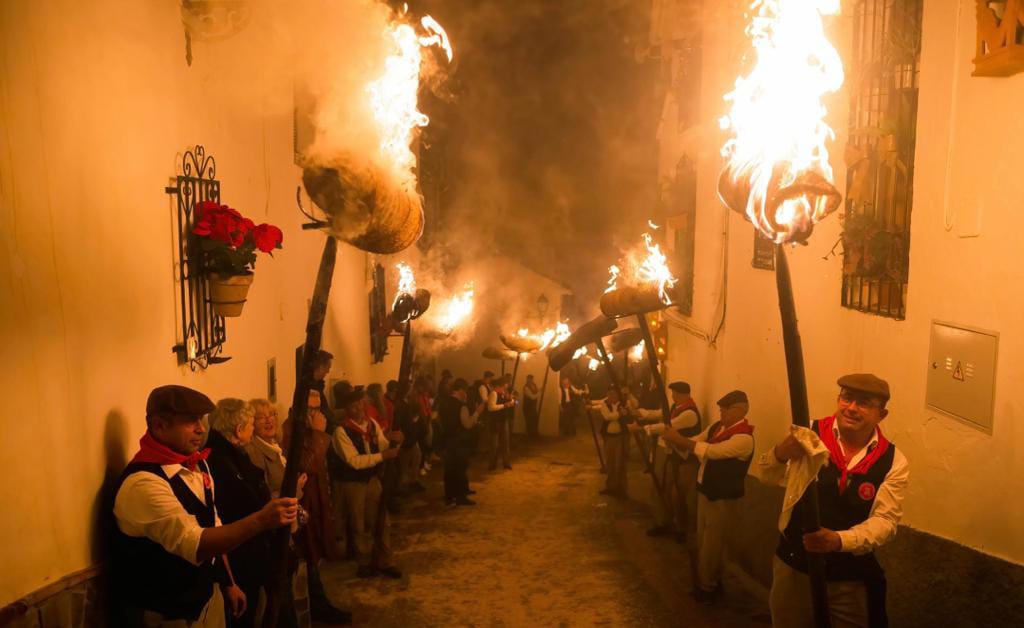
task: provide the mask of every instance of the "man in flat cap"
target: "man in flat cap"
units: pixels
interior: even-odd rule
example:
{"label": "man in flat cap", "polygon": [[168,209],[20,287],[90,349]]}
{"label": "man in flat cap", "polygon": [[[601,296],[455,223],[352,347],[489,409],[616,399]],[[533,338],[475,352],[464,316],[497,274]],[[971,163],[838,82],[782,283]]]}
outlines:
{"label": "man in flat cap", "polygon": [[202,420],[215,406],[207,396],[184,386],[170,385],[157,388],[150,393],[146,407],[147,430],[140,442],[140,449],[122,473],[114,503],[115,528],[111,569],[115,608],[122,614],[117,625],[176,627],[194,626],[221,627],[225,625],[224,599],[216,583],[220,583],[232,603],[232,614],[239,614],[247,601],[233,582],[224,554],[263,532],[294,522],[299,508],[294,497],[270,500],[262,509],[228,525],[221,525],[214,504],[214,484],[207,465],[208,449],[200,450],[207,432]]}
{"label": "man in flat cap", "polygon": [[691,439],[674,432],[665,433],[664,438],[678,448],[692,452],[699,463],[697,478],[698,501],[697,510],[697,581],[693,596],[705,604],[712,604],[720,591],[725,532],[736,518],[738,501],[744,494],[744,482],[754,451],[753,427],[746,421],[749,405],[747,394],[739,389],[728,393],[717,401],[721,419]]}
{"label": "man in flat cap", "polygon": [[386,434],[378,424],[367,416],[365,408],[365,391],[359,385],[336,402],[344,418],[333,434],[332,448],[341,459],[344,469],[341,478],[342,496],[356,544],[359,577],[383,576],[396,579],[401,578],[401,572],[391,564],[391,554],[386,518],[386,509],[380,507],[382,488],[380,473],[383,462],[398,457],[399,449],[390,447],[390,443],[401,444],[404,433],[396,431]]}
{"label": "man in flat cap", "polygon": [[[675,532],[678,540],[684,541],[686,533],[692,531],[695,520],[690,505],[696,484],[697,464],[688,451],[673,447],[663,435],[672,432],[683,437],[692,438],[701,432],[701,419],[699,410],[691,394],[691,386],[683,381],[676,381],[668,385],[671,396],[670,423],[666,427],[660,410],[632,409],[634,416],[647,424],[642,427],[649,437],[662,436],[654,453],[654,472],[662,479],[661,484],[662,495],[655,495],[653,500],[655,512],[656,524],[646,532],[651,536],[665,536]],[[639,429],[638,424],[630,424],[629,429],[634,430]],[[678,531],[673,524],[674,520],[678,522]]]}
{"label": "man in flat cap", "polygon": [[[902,504],[908,485],[908,462],[901,452],[884,436],[878,426],[888,413],[886,405],[890,398],[888,383],[872,374],[851,374],[839,378],[838,407],[835,414],[815,422],[811,429],[818,438],[798,428],[758,460],[759,474],[764,481],[787,486],[787,495],[794,494],[792,512],[786,512],[788,499],[779,522],[783,530],[774,560],[770,604],[774,626],[814,626],[807,570],[807,551],[824,555],[829,604],[833,626],[886,626],[885,575],[872,551],[893,539],[902,515]],[[827,461],[816,474],[821,529],[807,533],[803,532],[801,512],[807,501],[803,495],[816,467],[807,465],[809,451],[827,449]]]}

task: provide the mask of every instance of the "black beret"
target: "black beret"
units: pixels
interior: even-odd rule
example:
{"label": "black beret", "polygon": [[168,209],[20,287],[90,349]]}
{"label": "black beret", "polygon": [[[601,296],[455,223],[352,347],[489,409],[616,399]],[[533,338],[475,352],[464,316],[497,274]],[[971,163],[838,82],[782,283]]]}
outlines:
{"label": "black beret", "polygon": [[887,402],[890,398],[890,390],[887,382],[872,374],[849,374],[841,377],[837,380],[837,384],[842,388],[863,392],[879,398]]}
{"label": "black beret", "polygon": [[685,382],[681,381],[677,381],[669,384],[668,388],[673,391],[682,394],[690,394],[691,388],[689,384]]}
{"label": "black beret", "polygon": [[178,414],[196,416],[201,416],[209,413],[215,408],[215,404],[204,394],[188,387],[177,385],[167,385],[156,388],[151,391],[147,400],[146,411],[147,416],[159,414]]}
{"label": "black beret", "polygon": [[740,390],[733,390],[725,395],[717,401],[717,405],[721,407],[727,407],[739,403],[749,404],[748,398],[746,393]]}
{"label": "black beret", "polygon": [[342,408],[360,400],[365,397],[365,390],[363,386],[359,385],[341,395],[337,402],[337,407]]}

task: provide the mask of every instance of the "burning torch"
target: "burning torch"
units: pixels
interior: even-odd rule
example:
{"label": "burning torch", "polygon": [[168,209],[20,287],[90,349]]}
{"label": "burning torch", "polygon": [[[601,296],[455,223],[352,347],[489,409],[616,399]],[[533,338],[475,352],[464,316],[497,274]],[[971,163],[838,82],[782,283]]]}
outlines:
{"label": "burning torch", "polygon": [[649,234],[643,234],[646,256],[640,259],[627,258],[631,272],[624,276],[617,264],[610,267],[610,278],[608,287],[600,301],[601,312],[610,319],[636,316],[640,333],[643,340],[654,385],[659,395],[663,421],[666,426],[670,425],[670,406],[647,318],[647,314],[665,309],[673,304],[676,281],[668,267],[666,257]]}
{"label": "burning torch", "polygon": [[[776,282],[782,326],[793,425],[810,427],[805,372],[789,267],[783,244],[792,243],[806,244],[815,224],[840,207],[841,196],[832,183],[832,173],[826,144],[834,134],[823,118],[827,112],[821,98],[838,90],[843,81],[842,60],[825,35],[822,17],[839,13],[839,0],[759,0],[752,6],[753,20],[748,30],[758,59],[751,73],[736,80],[735,89],[724,98],[732,104],[730,113],[720,122],[732,134],[722,151],[727,160],[717,186],[722,203],[746,217],[764,236],[776,243]],[[807,553],[815,625],[821,628],[831,626],[823,559],[821,554]],[[820,529],[817,484],[812,481],[805,494],[807,508],[800,508],[804,533]]]}
{"label": "burning torch", "polygon": [[[583,324],[562,342],[548,351],[549,369],[556,371],[560,371],[571,362],[577,359],[588,344],[601,342],[601,338],[615,331],[617,322],[604,316],[600,316]],[[602,472],[606,471],[603,455],[592,418],[588,411],[587,416]]]}
{"label": "burning torch", "polygon": [[[421,199],[417,191],[415,169],[416,159],[410,148],[416,128],[426,126],[429,120],[417,108],[422,46],[439,46],[451,61],[452,53],[448,38],[439,24],[427,15],[421,21],[419,34],[403,12],[383,34],[391,42],[393,51],[386,60],[384,75],[366,86],[367,105],[373,116],[368,129],[379,137],[378,150],[368,154],[353,155],[343,152],[303,164],[303,185],[312,200],[324,215],[316,218],[299,204],[299,209],[310,221],[301,228],[323,230],[328,234],[321,258],[307,317],[306,336],[293,399],[291,416],[293,428],[280,494],[284,497],[295,497],[305,439],[308,393],[312,383],[313,359],[321,344],[327,303],[331,289],[339,239],[367,252],[389,254],[404,250],[420,237],[424,221]],[[283,600],[290,585],[287,566],[290,531],[287,526],[275,530],[271,550],[271,593],[263,622],[264,628],[276,628]]]}

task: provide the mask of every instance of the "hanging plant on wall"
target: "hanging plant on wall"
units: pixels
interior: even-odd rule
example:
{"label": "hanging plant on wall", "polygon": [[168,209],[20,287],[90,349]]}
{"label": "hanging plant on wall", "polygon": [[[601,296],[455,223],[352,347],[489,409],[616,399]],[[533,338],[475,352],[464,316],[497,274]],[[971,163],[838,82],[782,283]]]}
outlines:
{"label": "hanging plant on wall", "polygon": [[254,278],[253,274],[258,252],[272,255],[272,250],[282,248],[283,234],[278,227],[265,223],[257,225],[233,208],[209,200],[196,205],[196,221],[192,231],[195,246],[202,252],[203,266],[208,278],[210,289],[210,301],[213,305],[215,313],[224,317],[239,317],[245,304],[248,291]]}
{"label": "hanging plant on wall", "polygon": [[907,281],[908,260],[907,233],[889,228],[886,223],[872,215],[864,213],[846,214],[843,218],[843,230],[839,238],[843,248],[844,274],[873,279],[884,279],[899,282]]}

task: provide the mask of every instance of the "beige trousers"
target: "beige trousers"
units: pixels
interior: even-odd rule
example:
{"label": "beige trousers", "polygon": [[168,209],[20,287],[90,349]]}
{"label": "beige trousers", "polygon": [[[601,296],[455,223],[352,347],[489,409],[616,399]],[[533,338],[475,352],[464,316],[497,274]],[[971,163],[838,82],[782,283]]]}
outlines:
{"label": "beige trousers", "polygon": [[625,496],[627,492],[627,471],[629,436],[628,431],[615,434],[606,434],[604,438],[604,452],[606,468],[606,489],[613,494]]}
{"label": "beige trousers", "polygon": [[[813,628],[814,624],[809,579],[807,575],[792,568],[776,556],[773,559],[773,580],[769,599],[773,626],[789,628]],[[840,581],[827,583],[832,628],[868,628],[868,612],[867,593],[864,583],[857,581]]]}
{"label": "beige trousers", "polygon": [[196,621],[192,622],[180,619],[169,620],[159,613],[151,611],[143,611],[142,624],[144,628],[224,628],[226,624],[224,600],[218,584],[213,586],[213,594]]}
{"label": "beige trousers", "polygon": [[384,522],[382,533],[378,537],[375,533],[382,487],[379,478],[374,476],[367,482],[342,482],[342,493],[344,497],[346,510],[349,515],[350,528],[355,537],[358,563],[379,569],[391,566],[391,551],[389,543],[389,533],[386,517]]}
{"label": "beige trousers", "polygon": [[699,493],[697,507],[698,587],[706,591],[712,591],[718,586],[721,578],[725,538],[728,527],[735,524],[738,500],[733,499],[711,500]]}

